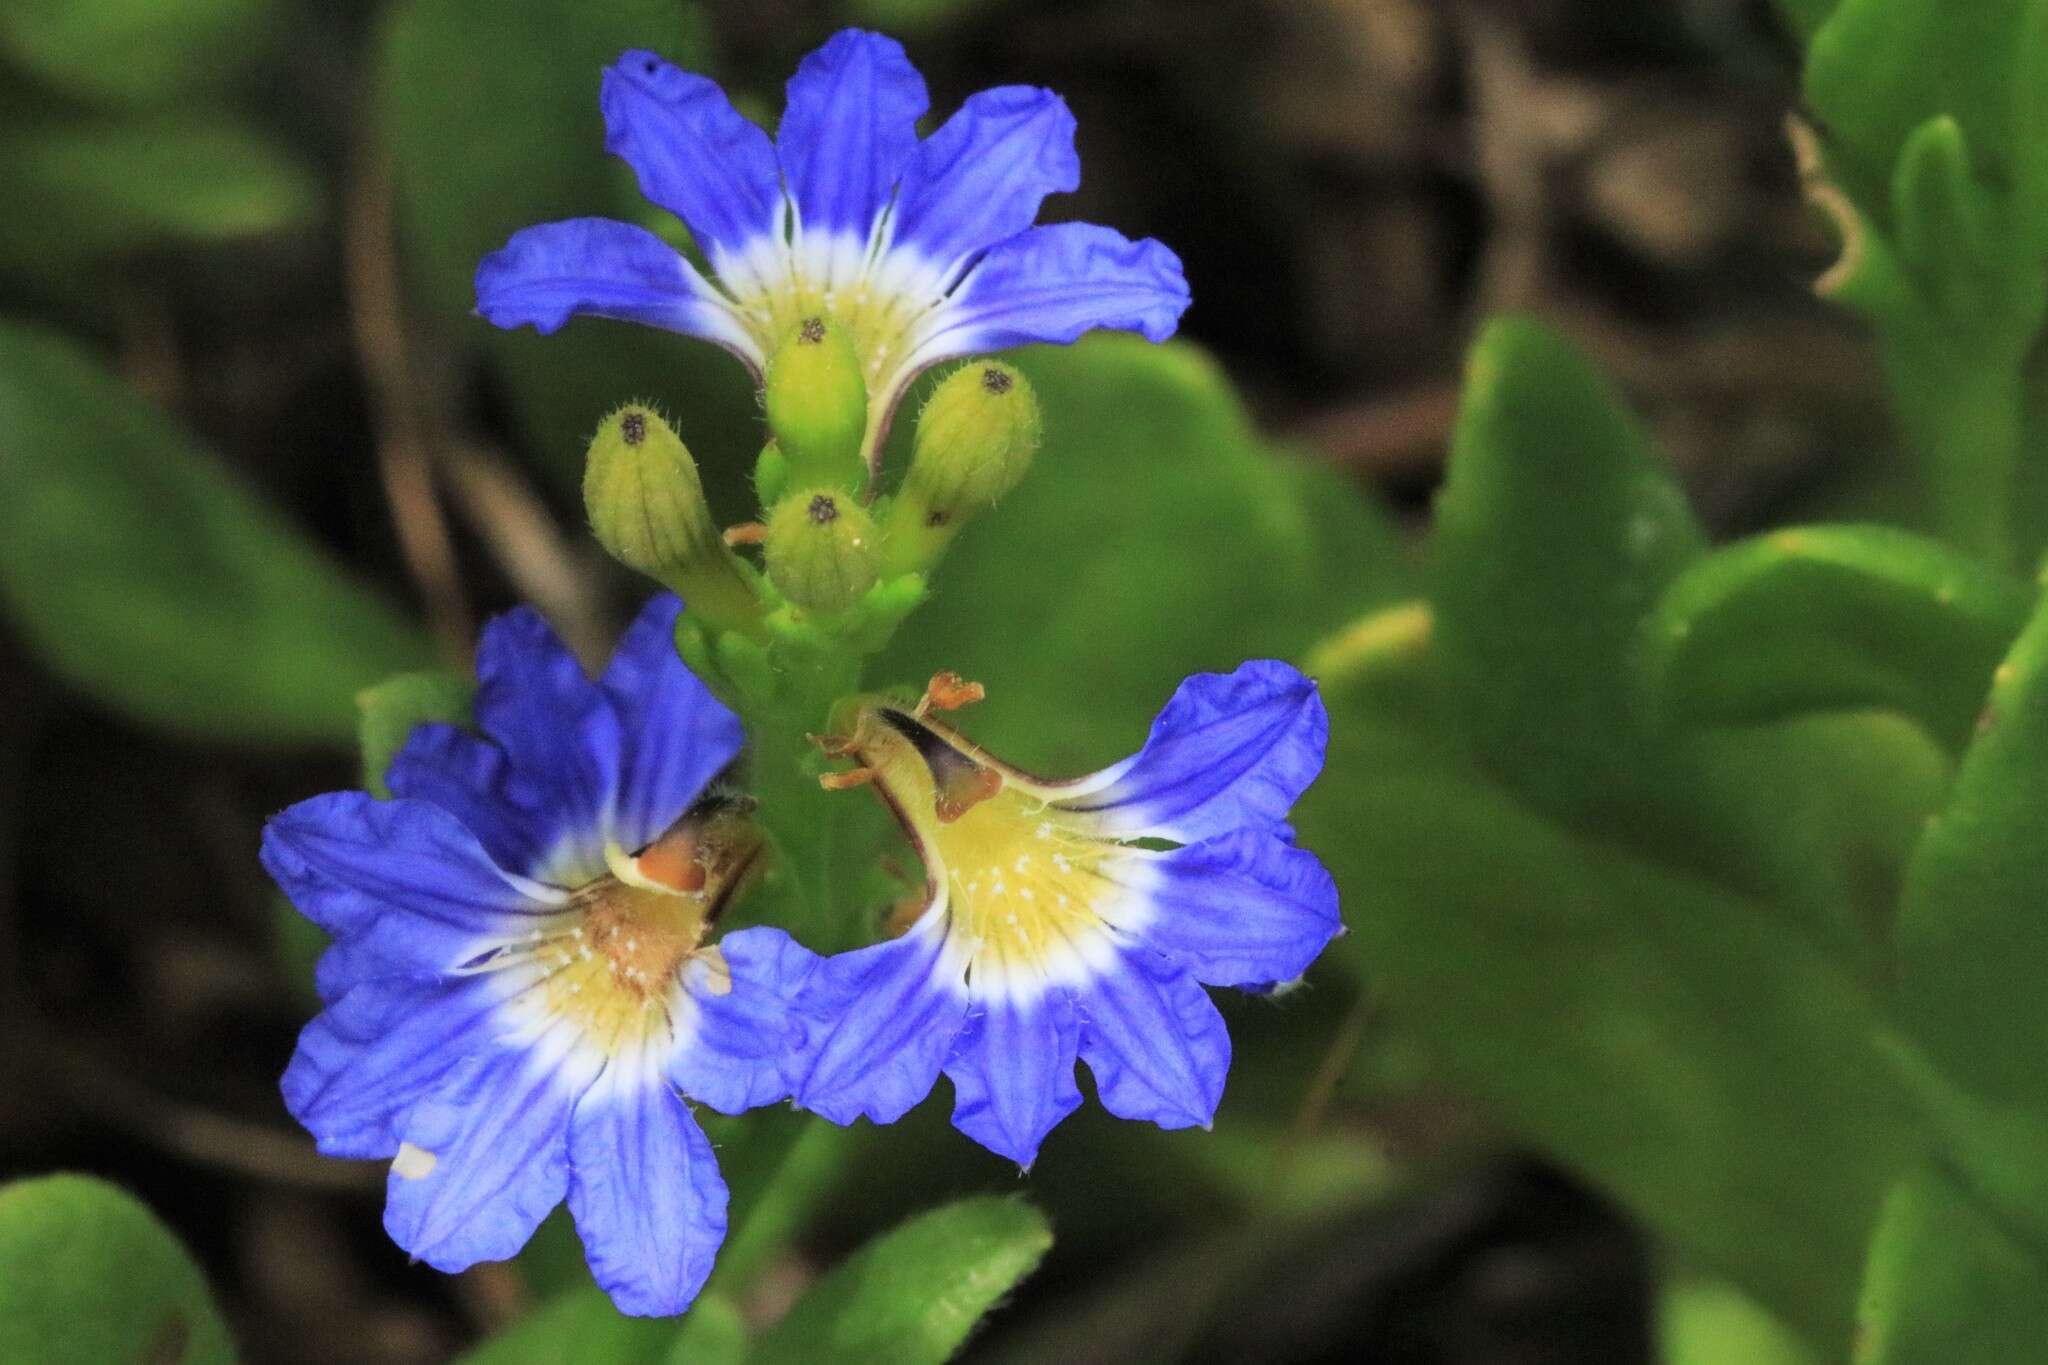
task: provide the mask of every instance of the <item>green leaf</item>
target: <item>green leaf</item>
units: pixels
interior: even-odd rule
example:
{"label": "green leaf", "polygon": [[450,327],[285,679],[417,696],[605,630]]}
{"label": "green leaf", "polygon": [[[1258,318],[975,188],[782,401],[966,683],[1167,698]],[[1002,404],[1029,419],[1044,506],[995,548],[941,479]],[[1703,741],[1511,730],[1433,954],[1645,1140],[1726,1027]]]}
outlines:
{"label": "green leaf", "polygon": [[261,50],[268,33],[268,0],[11,0],[0,8],[0,51],[20,68],[74,96],[114,104],[139,104],[188,93],[212,85]]}
{"label": "green leaf", "polygon": [[1742,1294],[1722,1282],[1683,1275],[1664,1286],[1659,1303],[1660,1362],[1664,1365],[1818,1365],[1822,1358]]}
{"label": "green leaf", "polygon": [[371,682],[424,661],[426,647],[415,631],[311,546],[208,456],[67,340],[18,324],[0,323],[0,468],[8,494],[0,500],[0,603],[51,668],[104,701],[143,720],[201,734],[241,739],[352,741],[356,725],[354,695]]}
{"label": "green leaf", "polygon": [[1940,1063],[1962,1082],[1994,1100],[2021,1104],[2037,1115],[2048,1116],[2048,1072],[2035,1063],[2048,1042],[2048,918],[2042,914],[2042,888],[2048,885],[2048,606],[2040,606],[1993,676],[1978,733],[1962,760],[1945,809],[1931,822],[1908,867],[1898,929],[1899,997],[1906,1017]]}
{"label": "green leaf", "polygon": [[1973,150],[1985,159],[1987,178],[2002,182],[2009,173],[2014,68],[2022,14],[2030,0],[1974,0],[1966,5],[1947,0],[1842,0],[1809,42],[1804,84],[1806,99],[1840,156],[1852,196],[1868,209],[1883,203],[1876,187],[1886,184],[1910,134],[1937,115],[1952,115]]}
{"label": "green leaf", "polygon": [[1670,581],[1702,552],[1703,538],[1677,488],[1611,387],[1562,339],[1530,320],[1506,319],[1490,324],[1473,346],[1431,552],[1436,644],[1447,707],[1483,767],[1552,818],[1605,838],[1622,840],[1732,887],[1794,907],[1842,951],[1855,951],[1859,933],[1828,851],[1757,792],[1766,781],[1794,803],[1807,797],[1789,790],[1821,779],[1813,768],[1788,764],[1788,737],[1774,733],[1673,736],[1654,729],[1635,674],[1641,624]]}
{"label": "green leaf", "polygon": [[1565,832],[1469,777],[1426,762],[1392,762],[1368,720],[1337,710],[1325,774],[1295,814],[1303,845],[1316,849],[1336,874],[1351,930],[1331,951],[1369,979],[1395,1025],[1419,1032],[1454,1080],[1496,1110],[1519,1136],[1613,1194],[1693,1264],[1740,1287],[1826,1352],[1846,1339],[1861,1254],[1881,1197],[1920,1142],[1905,1096],[1872,1039],[1875,1005],[1847,973],[1766,907]]}
{"label": "green leaf", "polygon": [[1902,147],[1892,183],[1894,235],[1901,258],[1916,277],[1926,309],[1949,326],[1975,330],[2009,330],[2007,314],[2039,314],[2000,259],[2002,243],[1994,239],[1995,200],[1977,183],[1967,140],[1955,119],[1944,113],[1915,128]]}
{"label": "green leaf", "polygon": [[442,670],[428,670],[396,675],[363,690],[356,698],[365,788],[382,799],[390,794],[384,778],[390,763],[418,725],[434,722],[468,726],[477,685],[471,678]]}
{"label": "green leaf", "polygon": [[1476,752],[1542,808],[1574,819],[1633,804],[1661,761],[1631,741],[1640,727],[1635,692],[1627,667],[1639,623],[1667,582],[1701,550],[1704,541],[1683,500],[1614,390],[1567,343],[1531,321],[1507,319],[1490,324],[1472,348],[1431,550],[1438,645]]}
{"label": "green leaf", "polygon": [[130,121],[80,120],[30,122],[0,128],[0,183],[35,211],[0,214],[0,267],[41,275],[119,254],[167,244],[229,241],[283,230],[310,222],[320,209],[320,188],[309,170],[273,141],[219,115],[179,112]]}
{"label": "green leaf", "polygon": [[52,1365],[225,1365],[235,1359],[232,1345],[199,1270],[169,1230],[139,1201],[109,1184],[79,1175],[54,1175],[0,1186],[0,1360]]}
{"label": "green leaf", "polygon": [[1125,336],[1097,335],[1071,348],[1040,347],[1015,354],[1043,402],[1046,443],[1026,480],[1010,497],[966,528],[932,578],[931,599],[909,622],[871,677],[919,684],[944,667],[986,684],[991,699],[963,719],[968,730],[1009,757],[1049,774],[1080,773],[1131,753],[1178,682],[1195,670],[1229,670],[1249,657],[1290,657],[1358,612],[1401,593],[1407,573],[1388,520],[1338,475],[1278,454],[1256,436],[1223,376],[1204,355],[1182,344],[1159,347]]}
{"label": "green leaf", "polygon": [[982,1197],[963,1200],[918,1216],[868,1244],[819,1281],[772,1330],[757,1340],[748,1365],[859,1365],[886,1359],[894,1365],[937,1365],[951,1357],[986,1312],[1037,1266],[1053,1240],[1045,1217],[1020,1200]]}
{"label": "green leaf", "polygon": [[489,355],[531,452],[564,493],[575,491],[588,439],[606,413],[628,399],[647,401],[682,418],[682,437],[698,452],[712,501],[733,503],[745,487],[760,440],[752,383],[740,364],[712,345],[613,320],[579,319],[554,336],[501,331],[472,316],[477,263],[522,228],[549,221],[594,215],[636,219],[644,214],[632,177],[607,153],[599,102],[601,70],[628,48],[650,48],[693,70],[705,66],[704,24],[698,6],[667,0],[539,0],[510,7],[484,0],[412,0],[390,11],[379,39],[380,117],[392,155],[406,264],[427,307],[457,338]]}
{"label": "green leaf", "polygon": [[2048,1336],[2048,1277],[2035,1249],[2020,1244],[1996,1219],[1989,1217],[1941,1171],[1928,1168],[1901,1181],[1888,1198],[1870,1251],[1860,1307],[1855,1365],[2001,1365],[2038,1359]]}
{"label": "green leaf", "polygon": [[1643,628],[1643,674],[1653,704],[1667,724],[1706,726],[1774,721],[1813,710],[1882,707],[1915,717],[1946,742],[1960,744],[1979,712],[1994,666],[2026,620],[2032,597],[2020,583],[1933,541],[1888,527],[1816,526],[1778,531],[1716,551],[1693,565],[1672,584]]}
{"label": "green leaf", "polygon": [[[678,1337],[678,1324],[674,1319],[638,1318],[620,1315],[602,1289],[589,1284],[560,1294],[458,1359],[457,1365],[555,1365],[566,1360],[600,1362],[604,1365],[664,1365]],[[730,1308],[699,1301],[690,1315],[709,1307],[713,1317]]]}

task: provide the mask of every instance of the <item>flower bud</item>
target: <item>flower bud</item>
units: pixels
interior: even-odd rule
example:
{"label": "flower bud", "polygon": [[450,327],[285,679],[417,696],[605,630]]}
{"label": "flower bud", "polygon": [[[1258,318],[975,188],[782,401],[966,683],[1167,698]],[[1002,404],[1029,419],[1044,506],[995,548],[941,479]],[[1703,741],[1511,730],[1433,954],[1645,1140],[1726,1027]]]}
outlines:
{"label": "flower bud", "polygon": [[659,415],[643,404],[627,404],[606,417],[588,448],[584,487],[586,509],[596,538],[616,560],[673,588],[699,615],[729,626],[758,620],[761,605],[743,569],[725,545],[706,504],[695,462],[681,440]]}
{"label": "flower bud", "polygon": [[868,401],[861,363],[849,330],[838,321],[812,315],[797,325],[771,356],[767,369],[765,402],[770,429],[788,464],[791,485],[833,484],[855,489],[866,474],[862,448],[868,413]]}
{"label": "flower bud", "polygon": [[973,361],[957,370],[940,384],[918,418],[911,468],[891,508],[887,534],[891,572],[929,567],[965,521],[996,502],[1019,484],[1042,440],[1041,410],[1029,383],[1016,368],[997,361]]}
{"label": "flower bud", "polygon": [[875,528],[869,513],[851,496],[841,489],[820,487],[803,490],[788,496],[776,507],[767,524],[764,552],[769,579],[791,603],[818,612],[838,612],[860,600],[878,581],[879,561]]}

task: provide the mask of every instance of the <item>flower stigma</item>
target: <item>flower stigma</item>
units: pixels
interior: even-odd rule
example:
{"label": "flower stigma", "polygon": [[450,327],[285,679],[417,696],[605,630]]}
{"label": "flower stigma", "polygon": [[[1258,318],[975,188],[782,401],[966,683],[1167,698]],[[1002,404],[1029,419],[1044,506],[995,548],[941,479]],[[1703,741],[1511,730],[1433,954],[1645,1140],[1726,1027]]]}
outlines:
{"label": "flower stigma", "polygon": [[604,851],[608,871],[568,894],[563,909],[520,941],[497,946],[472,963],[471,971],[525,967],[537,973],[539,989],[527,997],[547,1022],[565,1021],[608,1058],[671,1041],[685,1022],[676,1012],[689,1004],[682,985],[686,973],[701,973],[700,988],[719,996],[731,990],[730,972],[718,947],[703,945],[706,935],[756,864],[763,840],[735,803],[712,803],[690,813],[635,855],[610,842]]}

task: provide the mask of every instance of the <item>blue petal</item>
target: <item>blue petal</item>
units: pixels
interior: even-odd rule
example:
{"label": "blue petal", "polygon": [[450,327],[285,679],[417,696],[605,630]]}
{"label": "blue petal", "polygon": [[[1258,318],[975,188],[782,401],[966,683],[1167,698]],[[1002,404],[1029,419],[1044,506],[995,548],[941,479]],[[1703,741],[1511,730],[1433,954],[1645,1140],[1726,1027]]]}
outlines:
{"label": "blue petal", "polygon": [[1121,1117],[1150,1121],[1168,1129],[1210,1125],[1224,1087],[1231,1051],[1227,1029],[1206,992],[1183,968],[1143,949],[1122,953],[1120,962],[1074,992],[1082,1023],[1079,1051],[1096,1079],[1099,1100],[1108,1111]]}
{"label": "blue petal", "polygon": [[387,769],[386,782],[394,796],[427,802],[448,812],[476,837],[499,867],[530,877],[561,837],[557,819],[545,812],[545,793],[518,775],[503,748],[453,725],[431,722],[416,726]]}
{"label": "blue petal", "polygon": [[357,986],[369,981],[407,978],[416,981],[439,978],[439,971],[426,971],[414,964],[394,960],[363,946],[357,939],[331,942],[320,954],[315,963],[315,991],[323,1004],[333,1004]]}
{"label": "blue petal", "polygon": [[804,233],[851,234],[863,242],[917,147],[916,124],[929,107],[925,84],[898,42],[882,35],[851,29],[839,32],[803,60],[787,86],[787,103],[777,134],[776,150]]}
{"label": "blue petal", "polygon": [[501,329],[530,325],[543,335],[559,330],[572,316],[585,315],[639,323],[732,345],[743,330],[731,307],[679,253],[644,228],[604,218],[579,218],[525,228],[480,262],[475,274],[476,312]]}
{"label": "blue petal", "polygon": [[321,1153],[344,1158],[389,1158],[400,1143],[395,1122],[442,1077],[465,1058],[492,1045],[503,1027],[500,1011],[508,992],[505,982],[488,975],[453,980],[387,977],[355,985],[305,1027],[280,1085],[287,1109],[313,1136]]}
{"label": "blue petal", "polygon": [[683,1312],[697,1296],[710,1272],[727,1227],[727,1191],[708,1140],[682,1100],[650,1076],[645,1083],[598,1084],[577,1103],[569,1130],[569,1155],[573,1173],[567,1196],[593,1275],[622,1314],[665,1317]]}
{"label": "blue petal", "polygon": [[1105,830],[1121,838],[1156,836],[1190,843],[1240,828],[1278,830],[1296,799],[1320,772],[1327,738],[1327,717],[1314,682],[1286,663],[1251,660],[1229,674],[1197,674],[1185,681],[1156,719],[1142,751],[1107,774],[1112,779],[1100,789],[1061,805],[1070,810],[1100,814]]}
{"label": "blue petal", "polygon": [[1054,987],[1035,1000],[1019,1001],[1003,996],[977,1001],[944,1069],[956,1089],[953,1126],[989,1149],[1029,1169],[1045,1136],[1082,1102],[1074,1074],[1080,1025],[1066,990]]}
{"label": "blue petal", "polygon": [[726,936],[718,944],[729,973],[729,989],[713,994],[703,979],[707,975],[696,963],[684,969],[697,1013],[693,1029],[667,1062],[667,1077],[684,1094],[722,1112],[735,1114],[785,1098],[791,1091],[783,1070],[790,1028],[790,1003],[821,959],[777,928],[755,927]]}
{"label": "blue petal", "polygon": [[825,959],[808,977],[792,1011],[792,1044],[787,1061],[795,1103],[843,1126],[862,1114],[879,1123],[893,1122],[929,1094],[964,1022],[968,1002],[957,967],[946,964],[943,928],[923,925],[900,939]]}
{"label": "blue petal", "polygon": [[587,1078],[565,1077],[548,1058],[529,1050],[499,1047],[467,1058],[406,1114],[399,1126],[403,1141],[433,1155],[432,1169],[424,1175],[401,1175],[396,1164],[387,1184],[386,1231],[409,1254],[445,1272],[455,1272],[481,1261],[506,1259],[518,1252],[547,1213],[563,1198],[569,1179],[566,1143],[570,1111]]}
{"label": "blue petal", "polygon": [[537,612],[525,606],[489,621],[481,636],[477,668],[479,687],[474,709],[479,727],[508,753],[522,780],[540,792],[554,824],[550,861],[559,860],[548,878],[573,885],[598,874],[604,868],[603,849],[619,784],[623,739],[621,723],[609,701]]}
{"label": "blue petal", "polygon": [[936,133],[920,145],[904,176],[897,203],[895,246],[913,248],[940,265],[949,265],[1030,228],[1046,195],[1075,190],[1080,182],[1080,162],[1074,146],[1075,121],[1062,100],[1050,90],[1013,85],[974,94]]}
{"label": "blue petal", "polygon": [[1032,228],[995,246],[973,268],[936,317],[942,320],[933,332],[921,338],[907,364],[917,370],[948,358],[1035,342],[1067,343],[1096,328],[1137,331],[1156,343],[1171,336],[1190,298],[1178,256],[1152,238],[1133,243],[1110,228],[1080,222]]}
{"label": "blue petal", "polygon": [[1335,882],[1314,855],[1272,834],[1241,830],[1175,850],[1149,861],[1145,896],[1151,912],[1128,926],[1137,939],[1184,965],[1198,980],[1214,985],[1257,988],[1298,978],[1342,928]]}
{"label": "blue petal", "polygon": [[628,51],[603,74],[601,105],[607,129],[606,147],[634,168],[644,197],[681,217],[719,270],[724,271],[723,256],[744,252],[750,243],[779,234],[783,200],[774,149],[765,133],[738,113],[715,82],[677,68],[649,51]]}
{"label": "blue petal", "polygon": [[337,938],[351,940],[356,951],[402,966],[438,971],[456,967],[476,953],[479,941],[520,931],[527,917],[555,910],[514,890],[475,838],[449,813],[418,800],[379,801],[361,792],[339,792],[311,798],[274,817],[265,827],[261,855],[265,868],[303,915]]}
{"label": "blue petal", "polygon": [[679,660],[673,633],[683,603],[667,593],[650,600],[624,635],[600,684],[620,720],[624,750],[611,833],[626,850],[637,850],[664,832],[691,804],[710,781],[738,755],[743,739],[741,721]]}

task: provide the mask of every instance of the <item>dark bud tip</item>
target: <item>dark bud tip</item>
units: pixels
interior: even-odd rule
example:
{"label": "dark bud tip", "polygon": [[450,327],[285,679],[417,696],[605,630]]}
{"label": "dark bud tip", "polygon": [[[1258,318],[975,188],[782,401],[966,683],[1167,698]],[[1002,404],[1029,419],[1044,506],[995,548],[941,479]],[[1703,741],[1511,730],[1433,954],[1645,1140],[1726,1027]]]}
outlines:
{"label": "dark bud tip", "polygon": [[798,337],[802,343],[815,345],[823,342],[827,333],[826,325],[822,317],[811,317],[804,320],[800,325]]}
{"label": "dark bud tip", "polygon": [[810,521],[819,525],[829,524],[838,518],[839,510],[835,499],[827,494],[819,493],[810,500],[807,513]]}
{"label": "dark bud tip", "polygon": [[1003,369],[995,367],[988,367],[982,372],[981,383],[983,390],[993,395],[1000,395],[1009,392],[1015,383],[1011,374]]}
{"label": "dark bud tip", "polygon": [[624,414],[621,419],[621,437],[627,445],[637,447],[644,442],[647,432],[647,418],[645,412],[634,410]]}

